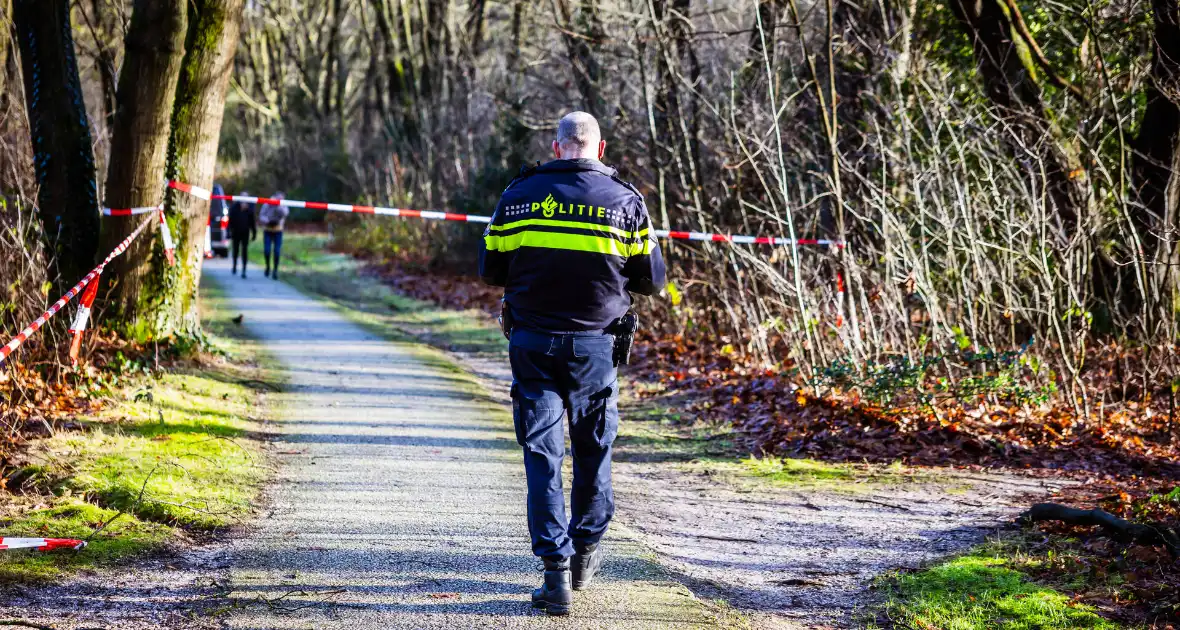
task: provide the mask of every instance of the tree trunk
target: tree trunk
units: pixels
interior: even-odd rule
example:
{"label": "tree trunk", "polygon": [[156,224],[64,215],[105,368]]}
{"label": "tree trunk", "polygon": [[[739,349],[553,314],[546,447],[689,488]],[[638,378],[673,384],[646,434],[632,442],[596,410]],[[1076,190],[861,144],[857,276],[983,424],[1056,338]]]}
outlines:
{"label": "tree trunk", "polygon": [[[482,52],[486,10],[486,0],[470,0],[469,5],[469,13],[465,30],[467,35],[470,57],[477,57]],[[514,14],[516,9],[514,6]]]}
{"label": "tree trunk", "polygon": [[[214,172],[226,90],[232,70],[244,0],[189,0],[191,12],[188,22],[184,56],[173,109],[168,154],[167,177],[211,189]],[[172,189],[167,196],[167,217],[176,241],[177,266],[165,270],[161,283],[166,293],[158,310],[158,329],[161,333],[198,330],[197,295],[209,207],[209,202]]]}
{"label": "tree trunk", "polygon": [[[10,14],[11,16],[11,0],[0,0],[0,98],[6,95],[7,64],[12,28]],[[0,106],[4,103],[0,100]]]}
{"label": "tree trunk", "polygon": [[53,280],[72,285],[93,267],[97,250],[99,227],[94,158],[89,124],[77,69],[67,0],[15,0],[13,16],[21,53],[22,70],[38,186],[38,211],[47,244],[53,253],[49,276]]}
{"label": "tree trunk", "polygon": [[[171,115],[184,48],[187,0],[136,0],[127,37],[125,58],[120,74],[112,132],[111,153],[105,188],[105,206],[117,208],[150,206],[161,203],[164,193],[163,175],[166,163]],[[157,312],[168,308],[163,251],[158,240],[144,234],[126,252],[112,263],[112,295],[105,308],[125,332],[139,337],[166,334],[160,325],[168,319]],[[104,218],[102,245],[104,251],[113,248],[145,219],[141,216]]]}
{"label": "tree trunk", "polygon": [[1041,96],[1041,87],[1037,80],[1036,67],[1026,43],[1016,35],[1011,17],[1001,0],[948,0],[951,9],[971,42],[975,59],[988,97],[999,109],[999,117],[1007,123],[1016,137],[1013,148],[1018,155],[1027,150],[1042,162],[1050,199],[1059,220],[1059,234],[1065,240],[1073,233],[1081,205],[1080,192],[1070,179],[1070,161],[1056,141],[1059,135],[1047,116]]}
{"label": "tree trunk", "polygon": [[[327,118],[333,114],[336,102],[333,98],[333,91],[337,86],[337,74],[342,72],[340,31],[342,22],[342,0],[333,0],[331,6],[330,29],[328,34],[327,57],[325,72],[325,76],[321,100],[321,108]],[[337,129],[337,133],[343,133],[343,129]]]}
{"label": "tree trunk", "polygon": [[685,66],[688,65],[689,83],[695,85],[700,73],[700,65],[691,44],[689,0],[673,0],[669,8],[665,0],[654,0],[651,6],[655,25],[657,50],[656,69],[657,74],[654,118],[657,140],[656,168],[663,169],[673,167],[679,185],[668,191],[667,205],[679,205],[696,211],[696,225],[705,230],[705,218],[698,200],[699,187],[697,178],[699,151],[698,122],[696,101],[690,90],[687,96],[688,112],[682,105],[682,84]]}
{"label": "tree trunk", "polygon": [[563,37],[567,50],[567,54],[574,73],[574,80],[582,97],[584,110],[596,117],[605,128],[610,121],[602,120],[606,105],[600,91],[602,68],[595,52],[606,35],[597,14],[596,0],[578,0],[576,15],[567,0],[553,0],[561,28],[565,31]]}
{"label": "tree trunk", "polygon": [[99,72],[102,91],[101,106],[104,125],[111,125],[117,106],[117,77],[115,72],[116,52],[112,44],[120,31],[115,23],[115,14],[112,7],[104,7],[102,0],[92,0],[91,7],[96,63]]}
{"label": "tree trunk", "polygon": [[426,9],[423,48],[424,53],[423,64],[423,93],[432,104],[439,105],[435,97],[448,95],[448,89],[446,77],[449,59],[446,53],[444,42],[449,5],[448,0],[427,0]]}
{"label": "tree trunk", "polygon": [[1139,127],[1139,132],[1133,143],[1133,187],[1141,206],[1131,210],[1134,223],[1148,259],[1159,263],[1148,268],[1168,270],[1157,274],[1148,290],[1157,292],[1157,299],[1171,300],[1170,290],[1177,282],[1174,258],[1180,221],[1180,173],[1180,142],[1180,5],[1174,0],[1153,0],[1154,27],[1151,78],[1145,90],[1146,103]]}

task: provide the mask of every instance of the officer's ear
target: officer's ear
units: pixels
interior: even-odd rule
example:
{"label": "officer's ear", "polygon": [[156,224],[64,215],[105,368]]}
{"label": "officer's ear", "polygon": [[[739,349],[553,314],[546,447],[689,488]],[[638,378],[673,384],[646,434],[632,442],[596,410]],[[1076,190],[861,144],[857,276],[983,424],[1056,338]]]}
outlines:
{"label": "officer's ear", "polygon": [[556,159],[562,159],[560,144],[556,141],[552,141],[552,148],[554,155]]}
{"label": "officer's ear", "polygon": [[598,159],[600,160],[604,157],[606,144],[605,140],[600,140],[598,151]]}

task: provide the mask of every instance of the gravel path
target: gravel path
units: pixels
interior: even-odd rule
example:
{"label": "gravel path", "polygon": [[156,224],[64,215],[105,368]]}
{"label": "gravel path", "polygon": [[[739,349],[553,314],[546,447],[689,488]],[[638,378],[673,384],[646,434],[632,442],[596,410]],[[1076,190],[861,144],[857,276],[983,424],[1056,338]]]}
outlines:
{"label": "gravel path", "polygon": [[575,628],[714,627],[715,617],[682,586],[667,579],[628,532],[618,527],[609,538],[612,558],[601,586],[577,598],[571,619],[554,622],[529,606],[529,592],[541,578],[526,535],[523,470],[506,409],[488,399],[479,385],[438,353],[410,343],[391,343],[347,321],[335,311],[281,283],[257,276],[245,281],[230,276],[223,261],[206,266],[264,349],[286,369],[290,392],[280,396],[283,411],[274,448],[282,463],[266,497],[266,511],[250,535],[234,541],[229,551],[231,602],[241,604],[229,617],[230,628],[391,628],[516,627]]}

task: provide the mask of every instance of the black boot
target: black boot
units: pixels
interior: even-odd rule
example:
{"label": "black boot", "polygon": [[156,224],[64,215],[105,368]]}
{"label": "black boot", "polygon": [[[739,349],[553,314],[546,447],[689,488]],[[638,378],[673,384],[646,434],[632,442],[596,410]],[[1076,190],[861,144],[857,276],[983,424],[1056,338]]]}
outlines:
{"label": "black boot", "polygon": [[569,559],[556,561],[545,559],[544,564],[545,569],[543,585],[532,592],[532,602],[534,607],[544,609],[549,616],[561,616],[568,615],[573,598],[571,583],[570,563]]}
{"label": "black boot", "polygon": [[575,554],[571,560],[572,586],[573,590],[583,590],[590,585],[603,563],[605,552],[598,543],[584,546],[575,546]]}

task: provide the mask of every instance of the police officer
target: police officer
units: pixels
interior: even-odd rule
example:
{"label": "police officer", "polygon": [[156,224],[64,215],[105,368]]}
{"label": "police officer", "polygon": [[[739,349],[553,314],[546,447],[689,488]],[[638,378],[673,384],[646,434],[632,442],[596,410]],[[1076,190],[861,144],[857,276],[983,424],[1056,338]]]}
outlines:
{"label": "police officer", "polygon": [[[604,560],[604,550],[599,544],[615,511],[610,473],[612,445],[618,429],[616,338],[631,306],[631,292],[651,296],[664,282],[665,268],[642,195],[601,161],[605,148],[596,118],[584,112],[573,112],[559,120],[556,139],[552,144],[555,160],[524,171],[505,189],[480,247],[480,276],[488,284],[505,288],[502,320],[509,343],[513,381],[511,392],[517,441],[523,448],[527,484],[528,524],[534,554],[544,559],[544,584],[533,593],[533,605],[552,615],[567,615],[574,592],[588,586]],[[568,415],[573,471],[570,519],[566,517],[560,470],[565,452],[563,415]]]}

